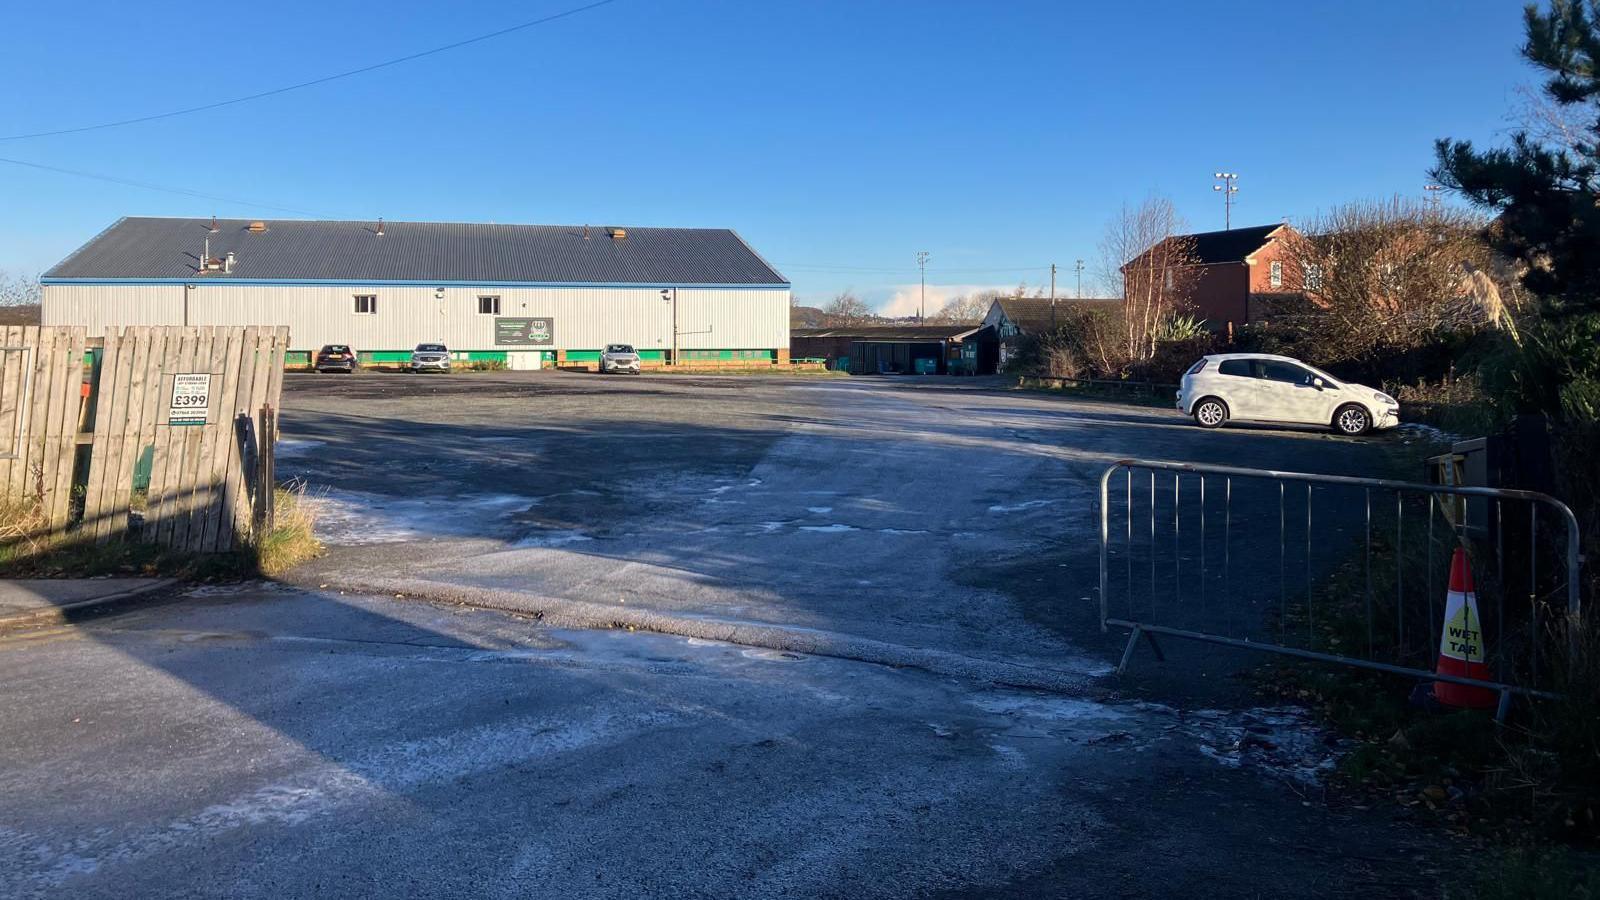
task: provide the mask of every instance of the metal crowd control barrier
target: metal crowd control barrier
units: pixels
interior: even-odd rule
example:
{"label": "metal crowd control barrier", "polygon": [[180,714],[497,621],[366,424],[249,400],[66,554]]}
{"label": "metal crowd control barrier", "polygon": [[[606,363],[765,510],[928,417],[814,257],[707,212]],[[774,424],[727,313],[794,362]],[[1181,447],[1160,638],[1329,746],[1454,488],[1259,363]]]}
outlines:
{"label": "metal crowd control barrier", "polygon": [[[1422,679],[1483,687],[1499,692],[1502,719],[1513,695],[1552,696],[1540,686],[1550,667],[1541,658],[1557,652],[1576,653],[1580,563],[1578,522],[1566,504],[1538,492],[1129,459],[1112,464],[1100,478],[1099,602],[1102,632],[1114,625],[1131,630],[1117,672],[1125,671],[1141,638],[1164,660],[1157,635],[1341,664]],[[1481,679],[1435,673],[1449,561],[1455,547],[1464,547],[1476,576],[1479,610],[1489,642],[1491,678]],[[1318,608],[1318,584],[1335,574],[1360,592],[1337,618]],[[1564,524],[1564,541],[1549,540],[1553,522]],[[1374,583],[1374,551],[1380,566],[1379,583]]]}

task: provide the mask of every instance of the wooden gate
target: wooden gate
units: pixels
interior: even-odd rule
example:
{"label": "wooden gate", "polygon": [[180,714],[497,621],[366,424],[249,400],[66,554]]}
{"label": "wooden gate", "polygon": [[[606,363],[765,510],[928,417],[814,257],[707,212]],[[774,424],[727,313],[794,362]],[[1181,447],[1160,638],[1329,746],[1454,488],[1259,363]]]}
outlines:
{"label": "wooden gate", "polygon": [[[289,330],[277,327],[137,327],[109,328],[103,341],[86,341],[82,328],[8,328],[0,390],[0,440],[12,440],[25,452],[17,459],[0,461],[0,482],[12,502],[38,510],[43,532],[78,540],[131,539],[196,552],[226,551],[249,541],[253,526],[272,502],[270,466]],[[7,432],[7,409],[17,408],[15,429]],[[12,354],[23,360],[13,372]]]}

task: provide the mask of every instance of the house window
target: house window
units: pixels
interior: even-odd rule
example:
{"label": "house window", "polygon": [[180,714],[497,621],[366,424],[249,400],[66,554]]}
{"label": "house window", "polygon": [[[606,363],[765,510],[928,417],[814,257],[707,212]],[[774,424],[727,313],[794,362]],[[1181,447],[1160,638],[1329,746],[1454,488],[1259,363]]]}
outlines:
{"label": "house window", "polygon": [[1269,279],[1271,288],[1282,288],[1282,265],[1281,261],[1272,261],[1270,264],[1270,272]]}
{"label": "house window", "polygon": [[480,296],[478,299],[478,312],[482,315],[493,315],[498,316],[500,313],[500,296]]}
{"label": "house window", "polygon": [[354,313],[362,315],[376,315],[376,295],[354,295]]}
{"label": "house window", "polygon": [[1322,289],[1322,270],[1320,265],[1312,264],[1307,264],[1304,268],[1304,285],[1306,289],[1314,291]]}

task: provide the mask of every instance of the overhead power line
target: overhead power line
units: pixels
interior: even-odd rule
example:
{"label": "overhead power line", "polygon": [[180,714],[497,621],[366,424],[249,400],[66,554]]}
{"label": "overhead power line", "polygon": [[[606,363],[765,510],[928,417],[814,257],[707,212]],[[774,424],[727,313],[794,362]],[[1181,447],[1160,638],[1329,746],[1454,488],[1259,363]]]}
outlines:
{"label": "overhead power line", "polygon": [[333,218],[325,213],[264,203],[250,200],[214,195],[202,192],[127,179],[115,176],[59,167],[23,160],[0,157],[1,163],[150,190],[243,206],[322,218]]}
{"label": "overhead power line", "polygon": [[82,133],[166,119],[236,105],[312,87],[397,65],[489,40],[579,14],[610,4],[617,0],[597,0],[588,4],[447,44],[356,68],[296,83],[210,103],[152,114],[80,126],[1,136],[0,142]]}
{"label": "overhead power line", "polygon": [[[778,266],[786,270],[805,271],[824,273],[867,273],[904,274],[919,271],[916,266],[882,267],[839,266],[827,264],[797,264],[779,262]],[[1037,271],[1041,272],[1050,270],[1050,265],[1033,265],[973,268],[945,268],[928,265],[926,271],[937,274],[1015,273]]]}

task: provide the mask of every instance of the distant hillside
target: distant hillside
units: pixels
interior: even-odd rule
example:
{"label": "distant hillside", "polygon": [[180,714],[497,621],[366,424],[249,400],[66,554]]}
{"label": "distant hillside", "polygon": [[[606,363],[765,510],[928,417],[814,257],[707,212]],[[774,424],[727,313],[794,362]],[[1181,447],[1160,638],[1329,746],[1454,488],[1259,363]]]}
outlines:
{"label": "distant hillside", "polygon": [[41,324],[40,307],[37,303],[28,305],[0,306],[0,326],[35,325]]}
{"label": "distant hillside", "polygon": [[827,318],[825,313],[819,308],[804,306],[791,307],[791,328],[818,328],[827,326]]}

